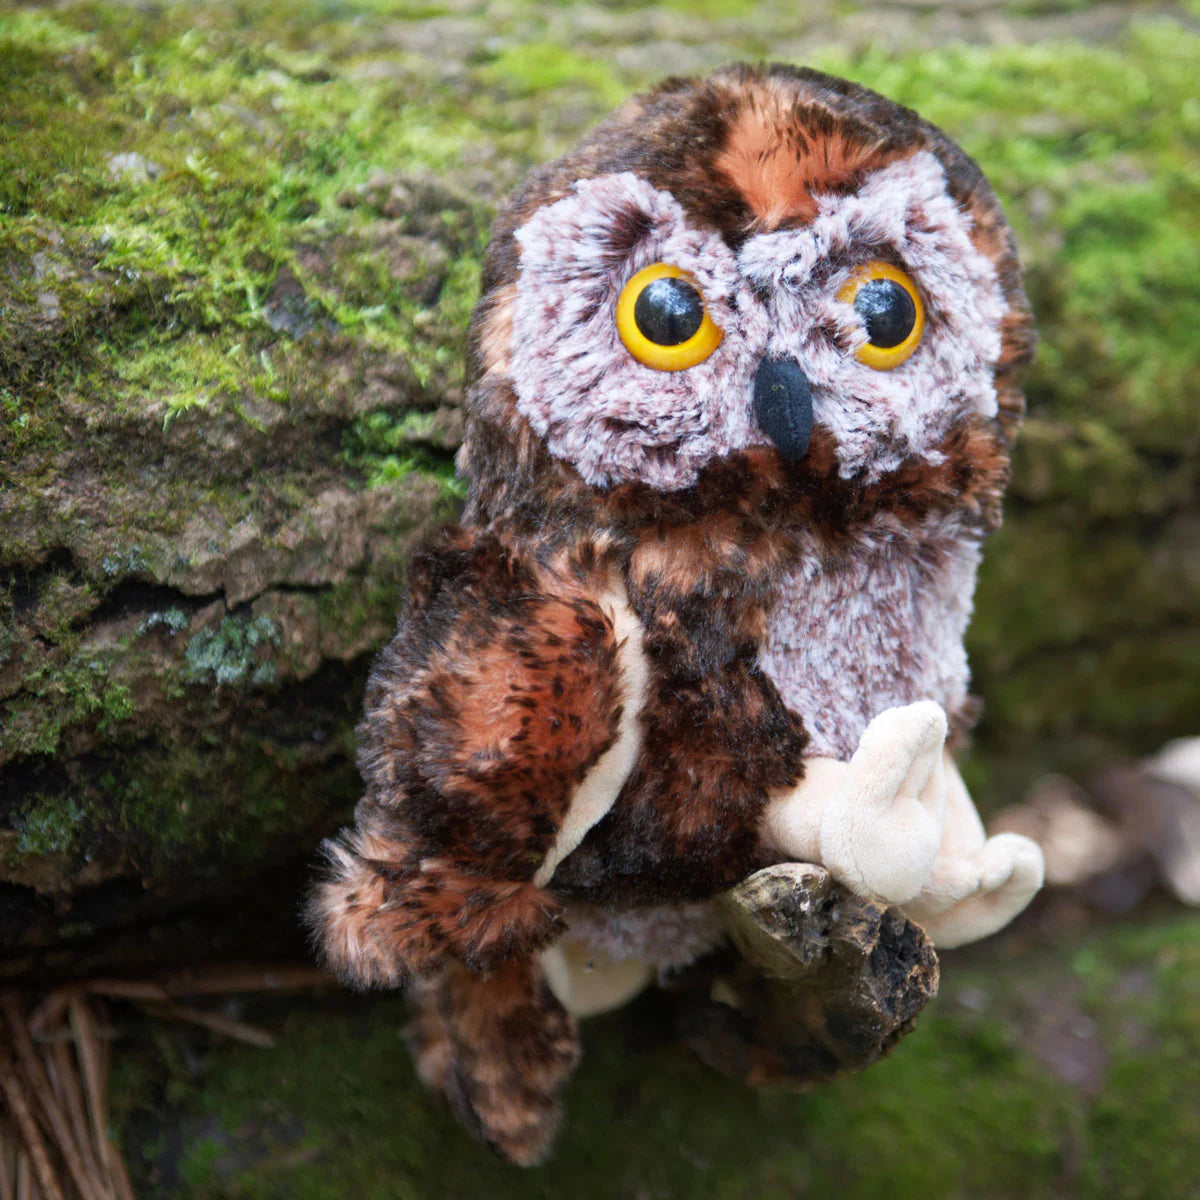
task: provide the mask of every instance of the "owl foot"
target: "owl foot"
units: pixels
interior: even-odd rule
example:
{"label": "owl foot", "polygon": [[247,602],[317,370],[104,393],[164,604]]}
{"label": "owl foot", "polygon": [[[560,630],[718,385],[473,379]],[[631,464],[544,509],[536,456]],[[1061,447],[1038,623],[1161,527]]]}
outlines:
{"label": "owl foot", "polygon": [[928,880],[942,841],[946,809],[946,784],[943,762],[947,723],[942,707],[930,700],[882,711],[868,726],[836,789],[825,803],[819,830],[820,861],[855,894],[900,905],[917,897]]}
{"label": "owl foot", "polygon": [[957,858],[944,858],[936,863],[918,899],[904,906],[908,915],[923,927],[939,949],[956,947],[987,936],[1003,927],[1025,908],[1043,883],[1044,868],[1042,851],[1036,843],[1021,835],[1004,833],[991,837],[971,853]]}

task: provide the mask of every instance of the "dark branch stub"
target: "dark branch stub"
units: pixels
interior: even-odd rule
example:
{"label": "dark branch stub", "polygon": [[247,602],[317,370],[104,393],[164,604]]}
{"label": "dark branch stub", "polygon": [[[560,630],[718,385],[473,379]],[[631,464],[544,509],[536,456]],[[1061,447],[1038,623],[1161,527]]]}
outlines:
{"label": "dark branch stub", "polygon": [[734,946],[687,968],[669,984],[679,1000],[679,1029],[684,1040],[707,1064],[753,1085],[775,1084],[799,1088],[867,1067],[888,1053],[913,1026],[916,1016],[937,991],[939,972],[937,956],[925,933],[896,907],[877,904],[846,892],[821,866],[788,862],[761,870],[721,897],[720,905]]}

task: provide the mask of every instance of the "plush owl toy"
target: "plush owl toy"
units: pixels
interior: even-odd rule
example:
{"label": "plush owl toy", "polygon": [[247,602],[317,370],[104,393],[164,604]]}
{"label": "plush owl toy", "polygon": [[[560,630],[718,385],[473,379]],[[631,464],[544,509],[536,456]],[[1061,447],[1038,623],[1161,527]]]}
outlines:
{"label": "plush owl toy", "polygon": [[1012,919],[1042,882],[1038,846],[1013,834],[988,839],[948,751],[973,719],[963,641],[983,538],[997,526],[1010,446],[1024,409],[1015,371],[1031,357],[1033,332],[1010,230],[980,169],[935,127],[875,93],[807,69],[730,67],[702,80],[672,79],[628,103],[565,157],[534,172],[497,219],[472,327],[467,432],[457,464],[469,487],[464,520],[413,562],[405,612],[368,685],[360,764],[367,785],[354,830],[329,848],[330,870],[312,905],[326,957],[345,978],[364,986],[410,986],[418,1010],[411,1036],[420,1072],[474,1131],[519,1163],[538,1161],[554,1132],[558,1091],[578,1057],[575,1015],[622,1001],[657,971],[680,969],[723,942],[716,897],[774,863],[818,863],[853,895],[899,908],[941,948],[981,938]]}

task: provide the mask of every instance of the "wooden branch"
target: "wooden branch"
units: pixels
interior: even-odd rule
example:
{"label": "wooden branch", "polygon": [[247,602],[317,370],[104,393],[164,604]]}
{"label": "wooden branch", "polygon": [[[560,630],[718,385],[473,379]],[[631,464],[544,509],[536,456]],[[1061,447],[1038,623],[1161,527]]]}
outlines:
{"label": "wooden branch", "polygon": [[94,1019],[83,997],[77,994],[70,998],[69,1013],[71,1027],[74,1034],[77,1057],[81,1067],[88,1117],[96,1147],[102,1148],[108,1145],[107,1131],[105,1124],[105,1100],[103,1090],[103,1075],[100,1055],[103,1044],[97,1034]]}
{"label": "wooden branch", "polygon": [[7,1024],[12,1045],[16,1051],[18,1069],[25,1085],[37,1103],[45,1126],[61,1156],[83,1200],[108,1200],[103,1192],[94,1188],[67,1120],[56,1099],[43,1066],[36,1053],[26,1025],[25,1013],[15,994],[8,992],[0,996],[0,1009]]}
{"label": "wooden branch", "polygon": [[911,1028],[917,1014],[938,988],[938,960],[924,932],[895,907],[881,906],[848,893],[820,866],[789,862],[758,871],[718,901],[734,947],[685,969],[667,985],[680,995],[679,1021],[682,1038],[709,1064],[754,1085],[775,1084],[800,1088],[866,1067],[890,1051]]}
{"label": "wooden branch", "polygon": [[288,990],[297,990],[336,985],[336,980],[327,972],[310,966],[269,966],[248,965],[212,968],[191,968],[169,974],[162,981],[163,988],[171,996],[197,996],[209,994],[232,994],[242,992],[262,992]]}
{"label": "wooden branch", "polygon": [[94,1149],[94,1143],[89,1131],[85,1109],[86,1103],[80,1085],[79,1074],[70,1056],[70,1051],[65,1043],[57,1042],[44,1050],[52,1065],[60,1101],[70,1123],[74,1137],[84,1161],[84,1166],[90,1177],[97,1179],[103,1176]]}
{"label": "wooden branch", "polygon": [[154,1016],[195,1024],[238,1041],[261,1048],[272,1048],[276,1043],[275,1037],[265,1030],[208,1010],[173,1004],[148,1010]]}
{"label": "wooden branch", "polygon": [[[36,1178],[37,1190],[45,1200],[64,1200],[44,1143],[18,1075],[16,1065],[4,1043],[0,1040],[0,1088],[24,1144],[24,1155],[18,1163],[18,1197],[24,1191],[30,1194]],[[29,1167],[23,1171],[21,1164],[27,1157]]]}

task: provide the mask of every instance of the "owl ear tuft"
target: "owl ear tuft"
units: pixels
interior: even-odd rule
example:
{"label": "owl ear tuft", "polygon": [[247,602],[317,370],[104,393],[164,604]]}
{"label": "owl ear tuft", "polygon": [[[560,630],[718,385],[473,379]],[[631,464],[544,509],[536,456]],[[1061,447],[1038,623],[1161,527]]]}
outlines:
{"label": "owl ear tuft", "polygon": [[684,218],[683,210],[669,194],[658,191],[638,176],[628,172],[577,181],[566,196],[537,210],[514,234],[520,248],[520,275],[542,271],[561,279],[612,274],[660,229],[680,224]]}

